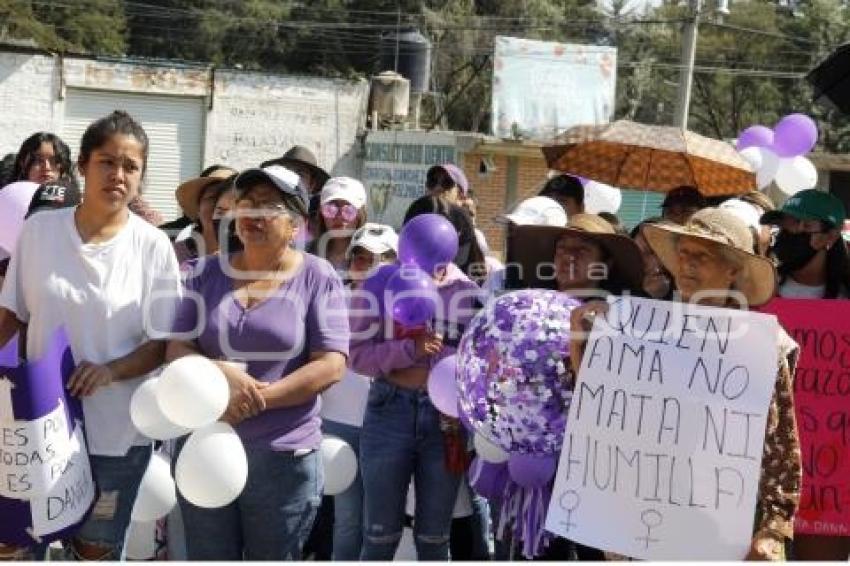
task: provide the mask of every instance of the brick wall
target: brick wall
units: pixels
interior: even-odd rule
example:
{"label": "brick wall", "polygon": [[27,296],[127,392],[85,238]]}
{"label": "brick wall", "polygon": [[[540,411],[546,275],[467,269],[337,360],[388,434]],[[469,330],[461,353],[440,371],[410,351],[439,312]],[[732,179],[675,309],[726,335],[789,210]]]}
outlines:
{"label": "brick wall", "polygon": [[[508,194],[509,186],[508,172],[510,158],[506,155],[493,155],[479,151],[472,151],[464,154],[463,165],[465,171],[478,199],[477,225],[484,233],[491,250],[500,257],[504,250],[504,228],[493,220],[520,201],[535,195],[537,190],[546,179],[548,171],[543,156],[523,155],[515,157],[517,164],[517,195],[515,199],[510,199]],[[494,169],[484,175],[479,172],[480,163],[485,156],[494,165]]]}

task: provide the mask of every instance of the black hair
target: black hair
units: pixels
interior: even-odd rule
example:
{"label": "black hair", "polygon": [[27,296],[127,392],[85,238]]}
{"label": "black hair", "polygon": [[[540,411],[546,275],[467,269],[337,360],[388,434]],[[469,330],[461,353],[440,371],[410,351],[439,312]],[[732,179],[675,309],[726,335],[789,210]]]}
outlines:
{"label": "black hair", "polygon": [[7,153],[0,161],[0,188],[14,181],[14,176],[13,176],[16,158],[17,153]]}
{"label": "black hair", "polygon": [[141,144],[143,157],[142,175],[146,170],[149,151],[149,141],[146,133],[142,126],[124,110],[115,110],[110,114],[91,123],[87,128],[82,137],[78,160],[79,164],[86,164],[90,158],[92,151],[104,145],[108,139],[117,134],[133,137]]}
{"label": "black hair", "polygon": [[70,148],[57,135],[49,132],[37,132],[26,139],[20,147],[15,159],[12,175],[12,181],[26,180],[33,161],[33,157],[43,143],[48,143],[52,145],[57,162],[60,178],[73,178],[73,164],[70,157]]}
{"label": "black hair", "polygon": [[629,231],[629,236],[633,241],[640,234],[643,227],[647,225],[655,225],[660,224],[666,222],[663,218],[658,216],[646,218],[633,227],[630,233]]}
{"label": "black hair", "polygon": [[[203,188],[200,194],[200,198],[202,198],[208,194],[214,195],[216,203],[220,199],[223,194],[230,190],[234,190],[235,188],[234,183],[239,174],[234,174],[227,178],[213,182]],[[202,229],[200,218],[200,216],[194,223],[195,228],[199,233]],[[202,173],[201,177],[207,176]]]}
{"label": "black hair", "polygon": [[584,203],[585,193],[584,188],[579,179],[571,175],[563,174],[550,179],[539,192],[538,196],[552,196],[554,195],[573,199],[581,207]]}
{"label": "black hair", "polygon": [[839,233],[839,238],[835,244],[828,249],[826,260],[826,282],[824,296],[825,299],[834,299],[838,298],[843,294],[845,297],[850,295],[850,255],[848,251],[847,245]]}
{"label": "black hair", "polygon": [[482,268],[485,263],[485,256],[479,244],[475,233],[474,224],[470,216],[462,207],[448,202],[440,197],[432,195],[426,195],[414,201],[407,210],[404,218],[403,225],[408,223],[412,219],[419,215],[432,213],[441,215],[450,221],[457,231],[459,240],[459,247],[469,245],[469,253],[465,261],[457,266],[474,281],[480,282],[487,277]]}

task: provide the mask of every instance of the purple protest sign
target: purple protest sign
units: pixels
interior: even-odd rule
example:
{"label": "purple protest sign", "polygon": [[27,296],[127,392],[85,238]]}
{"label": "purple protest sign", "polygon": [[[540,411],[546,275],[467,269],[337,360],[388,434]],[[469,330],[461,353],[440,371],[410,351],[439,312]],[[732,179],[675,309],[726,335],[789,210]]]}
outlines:
{"label": "purple protest sign", "polygon": [[66,393],[65,385],[76,366],[63,328],[55,331],[43,356],[29,363],[19,364],[17,339],[13,339],[0,352],[0,518],[0,543],[29,547],[38,542],[47,542],[69,535],[87,516],[91,509],[95,492],[84,439],[82,407],[80,401]]}

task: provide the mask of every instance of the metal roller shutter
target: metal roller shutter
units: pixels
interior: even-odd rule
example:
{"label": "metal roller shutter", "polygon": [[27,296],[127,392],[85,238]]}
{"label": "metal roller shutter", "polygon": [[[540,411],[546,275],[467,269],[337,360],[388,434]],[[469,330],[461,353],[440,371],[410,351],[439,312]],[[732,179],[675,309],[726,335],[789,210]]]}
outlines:
{"label": "metal roller shutter", "polygon": [[622,203],[617,215],[621,221],[628,229],[632,228],[645,218],[661,215],[660,203],[664,200],[664,193],[646,191],[622,190]]}
{"label": "metal roller shutter", "polygon": [[200,171],[203,159],[204,127],[204,107],[202,98],[121,93],[69,88],[66,95],[64,121],[62,136],[71,148],[75,158],[83,133],[90,123],[118,109],[126,111],[142,124],[148,136],[150,145],[147,171],[142,191],[146,200],[168,220],[178,217],[181,214],[173,193],[181,181],[197,176]]}

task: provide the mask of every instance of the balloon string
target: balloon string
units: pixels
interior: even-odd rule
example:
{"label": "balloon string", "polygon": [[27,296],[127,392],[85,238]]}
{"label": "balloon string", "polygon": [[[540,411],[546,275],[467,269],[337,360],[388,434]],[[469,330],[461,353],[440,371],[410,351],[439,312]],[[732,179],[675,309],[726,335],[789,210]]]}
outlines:
{"label": "balloon string", "polygon": [[502,500],[502,507],[497,528],[497,536],[501,541],[504,537],[505,531],[509,530],[514,540],[522,542],[522,553],[525,558],[530,559],[540,554],[549,543],[552,537],[544,528],[547,506],[552,493],[549,485],[539,488],[523,488],[514,482],[510,480],[505,488]]}

